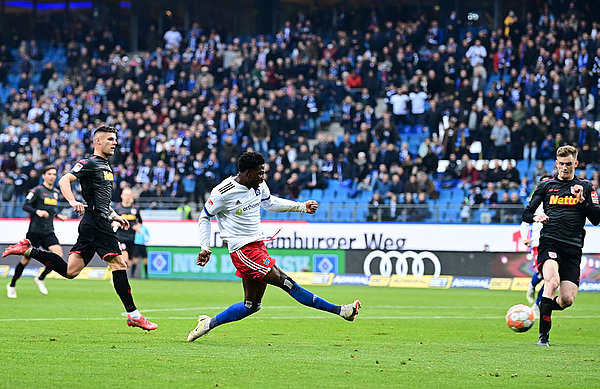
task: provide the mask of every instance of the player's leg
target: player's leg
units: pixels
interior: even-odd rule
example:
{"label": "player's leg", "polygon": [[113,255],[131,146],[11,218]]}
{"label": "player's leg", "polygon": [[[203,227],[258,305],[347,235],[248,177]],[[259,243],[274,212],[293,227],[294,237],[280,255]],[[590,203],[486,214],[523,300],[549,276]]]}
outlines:
{"label": "player's leg", "polygon": [[[534,271],[530,284],[528,285],[528,289],[526,293],[526,297],[529,303],[533,303],[535,298],[535,291],[536,287],[543,279],[542,275],[538,271]],[[537,269],[538,250],[538,246],[532,248],[532,254],[534,262],[534,265]]]}
{"label": "player's leg", "polygon": [[354,320],[361,306],[358,300],[351,304],[343,305],[335,305],[323,299],[299,285],[276,265],[274,265],[269,273],[265,276],[264,281],[269,284],[277,286],[287,292],[294,299],[304,305],[312,307],[321,310],[337,314],[350,321]]}
{"label": "player's leg", "polygon": [[569,280],[561,280],[558,296],[554,300],[556,304],[561,310],[570,307],[574,302],[578,292],[578,285]]}
{"label": "player's leg", "polygon": [[135,278],[137,266],[139,262],[139,259],[135,257],[134,248],[134,243],[130,242],[126,244],[126,250],[128,258],[130,258],[130,262],[128,264],[131,268],[131,269],[130,273],[132,278]]}
{"label": "player's leg", "polygon": [[206,315],[200,315],[198,319],[198,325],[188,334],[187,341],[191,342],[204,335],[217,326],[231,322],[240,320],[256,312],[261,309],[261,303],[267,284],[258,280],[248,279],[242,279],[244,291],[244,301],[236,303],[226,309],[212,318]]}
{"label": "player's leg", "polygon": [[12,298],[17,298],[16,285],[17,280],[21,277],[24,269],[29,263],[30,259],[22,255],[20,262],[16,265],[14,273],[10,283],[7,286],[7,297]]}
{"label": "player's leg", "polygon": [[529,303],[533,303],[535,299],[535,291],[536,287],[543,279],[539,272],[534,272],[526,293],[526,297],[529,302]]}
{"label": "player's leg", "polygon": [[[45,285],[45,279],[48,274],[52,272],[52,268],[46,266],[38,276],[34,278],[34,282],[37,286],[41,294],[47,295],[48,291]],[[62,247],[58,244],[58,240],[54,237],[56,241],[51,242],[51,245],[45,246],[49,251],[58,255],[62,258],[63,254]]]}
{"label": "player's leg", "polygon": [[540,318],[539,333],[540,335],[538,345],[547,346],[551,327],[551,320],[552,310],[556,308],[556,303],[554,299],[557,290],[560,284],[559,267],[558,262],[552,259],[547,259],[542,264],[542,273],[545,285],[540,306]]}
{"label": "player's leg", "polygon": [[110,255],[104,254],[103,258],[108,264],[112,271],[114,289],[121,300],[128,314],[127,326],[138,327],[149,331],[157,328],[157,324],[150,322],[138,311],[133,299],[130,286],[127,275],[127,264],[121,255]]}
{"label": "player's leg", "polygon": [[[131,269],[132,262],[132,258],[130,256],[128,251],[127,250],[127,244],[121,242],[120,244],[121,254],[122,257],[127,266],[128,269]],[[132,271],[131,276],[133,279],[133,273]]]}
{"label": "player's leg", "polygon": [[266,284],[260,281],[248,279],[243,279],[244,297],[244,301],[232,305],[211,319],[209,329],[211,329],[219,325],[234,321],[240,320],[256,312],[261,309],[261,304],[262,298],[266,289]]}

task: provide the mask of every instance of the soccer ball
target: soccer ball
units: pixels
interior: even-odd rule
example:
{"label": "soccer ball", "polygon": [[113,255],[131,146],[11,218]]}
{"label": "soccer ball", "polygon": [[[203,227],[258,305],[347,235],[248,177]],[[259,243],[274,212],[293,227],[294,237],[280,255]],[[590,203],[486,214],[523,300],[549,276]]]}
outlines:
{"label": "soccer ball", "polygon": [[519,304],[511,307],[508,311],[506,315],[506,322],[510,329],[517,332],[525,332],[529,330],[533,325],[535,321],[534,311],[528,306],[523,304]]}

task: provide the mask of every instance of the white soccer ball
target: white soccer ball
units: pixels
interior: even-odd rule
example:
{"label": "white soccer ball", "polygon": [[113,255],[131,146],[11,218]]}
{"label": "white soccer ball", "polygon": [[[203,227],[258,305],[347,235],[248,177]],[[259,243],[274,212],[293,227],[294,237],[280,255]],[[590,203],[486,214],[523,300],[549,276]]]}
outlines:
{"label": "white soccer ball", "polygon": [[533,325],[535,321],[535,316],[533,310],[529,306],[522,304],[518,304],[510,307],[506,315],[506,322],[510,329],[517,332],[525,332],[529,330]]}

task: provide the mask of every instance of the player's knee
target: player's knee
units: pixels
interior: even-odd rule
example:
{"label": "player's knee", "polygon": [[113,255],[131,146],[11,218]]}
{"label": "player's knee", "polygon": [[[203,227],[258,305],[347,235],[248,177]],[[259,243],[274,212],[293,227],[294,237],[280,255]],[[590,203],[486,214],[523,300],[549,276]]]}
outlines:
{"label": "player's knee", "polygon": [[560,304],[562,308],[567,308],[573,305],[575,299],[574,296],[561,296],[560,300]]}
{"label": "player's knee", "polygon": [[81,272],[78,270],[74,271],[67,271],[65,278],[69,279],[73,279]]}
{"label": "player's knee", "polygon": [[291,277],[287,276],[286,275],[282,282],[281,288],[288,293],[290,293],[293,287],[296,283]]}
{"label": "player's knee", "polygon": [[262,306],[263,305],[259,302],[254,302],[246,299],[244,303],[246,308],[252,313],[254,313],[260,310]]}

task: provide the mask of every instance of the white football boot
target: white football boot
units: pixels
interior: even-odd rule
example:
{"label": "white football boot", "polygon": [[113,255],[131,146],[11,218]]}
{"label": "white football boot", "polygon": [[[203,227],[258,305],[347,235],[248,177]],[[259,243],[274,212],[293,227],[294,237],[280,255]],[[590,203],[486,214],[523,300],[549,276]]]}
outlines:
{"label": "white football boot", "polygon": [[526,297],[529,303],[532,304],[534,303],[535,299],[535,288],[530,282],[526,293]]}
{"label": "white football boot", "polygon": [[10,284],[7,284],[7,297],[10,298],[17,298],[17,294],[16,287],[11,287]]}
{"label": "white football boot", "polygon": [[189,332],[187,339],[188,342],[191,342],[204,335],[210,331],[209,325],[210,326],[211,317],[204,315],[200,315],[198,319],[198,325],[194,329]]}
{"label": "white football boot", "polygon": [[45,295],[49,294],[48,293],[48,291],[45,285],[45,281],[43,280],[41,280],[37,277],[35,277],[33,281],[37,285],[40,292],[41,293]]}
{"label": "white football boot", "polygon": [[349,321],[354,321],[356,317],[358,314],[359,309],[361,308],[361,304],[359,300],[355,300],[352,304],[348,304],[344,305],[341,306],[340,315],[342,317],[346,320]]}

